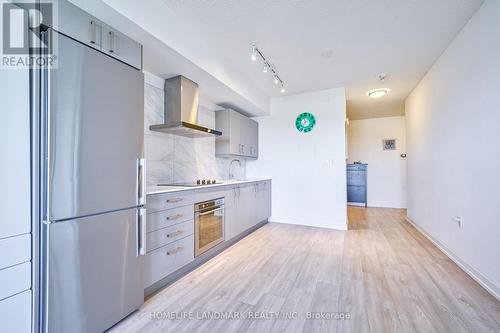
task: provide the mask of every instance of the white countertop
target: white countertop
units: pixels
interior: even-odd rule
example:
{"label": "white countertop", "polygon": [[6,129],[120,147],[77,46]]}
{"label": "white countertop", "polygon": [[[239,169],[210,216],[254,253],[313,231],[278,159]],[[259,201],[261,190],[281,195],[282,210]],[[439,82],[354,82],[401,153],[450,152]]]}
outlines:
{"label": "white countertop", "polygon": [[147,188],[147,195],[151,195],[163,193],[176,192],[194,190],[199,190],[208,188],[212,188],[224,186],[229,186],[242,184],[258,182],[268,180],[272,180],[269,178],[254,178],[256,179],[239,180],[223,181],[217,184],[197,186],[193,187],[173,186],[153,186]]}

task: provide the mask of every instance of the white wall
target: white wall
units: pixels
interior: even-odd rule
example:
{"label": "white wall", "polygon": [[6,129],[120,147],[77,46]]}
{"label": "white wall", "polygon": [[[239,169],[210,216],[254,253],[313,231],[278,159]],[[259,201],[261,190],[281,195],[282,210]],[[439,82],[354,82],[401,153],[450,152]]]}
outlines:
{"label": "white wall", "polygon": [[[345,160],[345,133],[344,122],[346,114],[344,88],[334,89],[278,98],[271,100],[271,116],[256,118],[259,123],[259,160],[247,162],[247,176],[252,177],[269,177],[273,178],[272,201],[272,214],[271,221],[322,227],[345,230],[347,226],[346,219],[346,183]],[[317,122],[315,128],[310,133],[299,133],[295,127],[296,116],[305,111],[314,114]]]}
{"label": "white wall", "polygon": [[[498,100],[500,89],[500,0],[487,0],[435,64],[406,101],[408,165],[408,215],[411,220],[444,247],[499,297],[500,279],[500,155],[500,112]],[[453,220],[455,216],[463,216],[463,225],[460,229]]]}
{"label": "white wall", "polygon": [[[360,160],[368,165],[367,194],[368,206],[375,207],[406,208],[406,161],[399,156],[406,151],[405,135],[405,116],[398,116],[396,117],[390,117],[367,119],[350,121],[348,129],[349,163]],[[396,139],[396,150],[388,150],[384,151],[382,143],[384,139]]]}

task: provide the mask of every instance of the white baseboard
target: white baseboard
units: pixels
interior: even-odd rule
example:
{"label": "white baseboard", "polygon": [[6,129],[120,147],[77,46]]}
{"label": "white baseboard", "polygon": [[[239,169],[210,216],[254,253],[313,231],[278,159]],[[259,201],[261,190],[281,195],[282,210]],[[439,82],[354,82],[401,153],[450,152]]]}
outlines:
{"label": "white baseboard", "polygon": [[454,254],[447,248],[431,236],[424,230],[415,223],[407,216],[405,220],[413,226],[451,260],[460,267],[460,268],[494,297],[500,301],[500,289],[491,282],[486,278],[479,272],[470,266],[457,256]]}
{"label": "white baseboard", "polygon": [[326,229],[333,230],[343,231],[347,231],[347,225],[345,228],[341,227],[331,227],[320,225],[313,225],[304,223],[296,222],[287,222],[269,219],[268,220],[269,223],[286,224],[291,225],[304,226],[309,227]]}
{"label": "white baseboard", "polygon": [[352,206],[365,207],[365,204],[363,203],[347,202],[348,207],[349,206]]}

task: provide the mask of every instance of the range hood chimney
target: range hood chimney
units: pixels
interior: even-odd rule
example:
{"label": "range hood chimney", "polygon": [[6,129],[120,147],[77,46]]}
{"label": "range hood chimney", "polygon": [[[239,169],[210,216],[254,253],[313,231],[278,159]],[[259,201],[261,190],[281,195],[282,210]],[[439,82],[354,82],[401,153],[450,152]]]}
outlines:
{"label": "range hood chimney", "polygon": [[218,136],[222,135],[222,132],[201,126],[197,124],[198,108],[199,99],[198,84],[180,75],[175,77],[165,80],[164,91],[165,92],[164,99],[164,124],[154,125],[150,125],[150,130],[190,137],[197,137]]}

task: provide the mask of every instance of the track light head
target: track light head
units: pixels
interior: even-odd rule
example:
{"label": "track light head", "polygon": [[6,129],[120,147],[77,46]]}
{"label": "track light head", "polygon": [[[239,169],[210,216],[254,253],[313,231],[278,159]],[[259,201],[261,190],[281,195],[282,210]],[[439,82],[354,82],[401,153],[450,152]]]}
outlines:
{"label": "track light head", "polygon": [[251,59],[252,61],[256,61],[257,59],[257,51],[255,46],[253,46],[252,50]]}
{"label": "track light head", "polygon": [[269,69],[269,65],[266,63],[265,62],[262,70],[263,73],[268,73]]}

